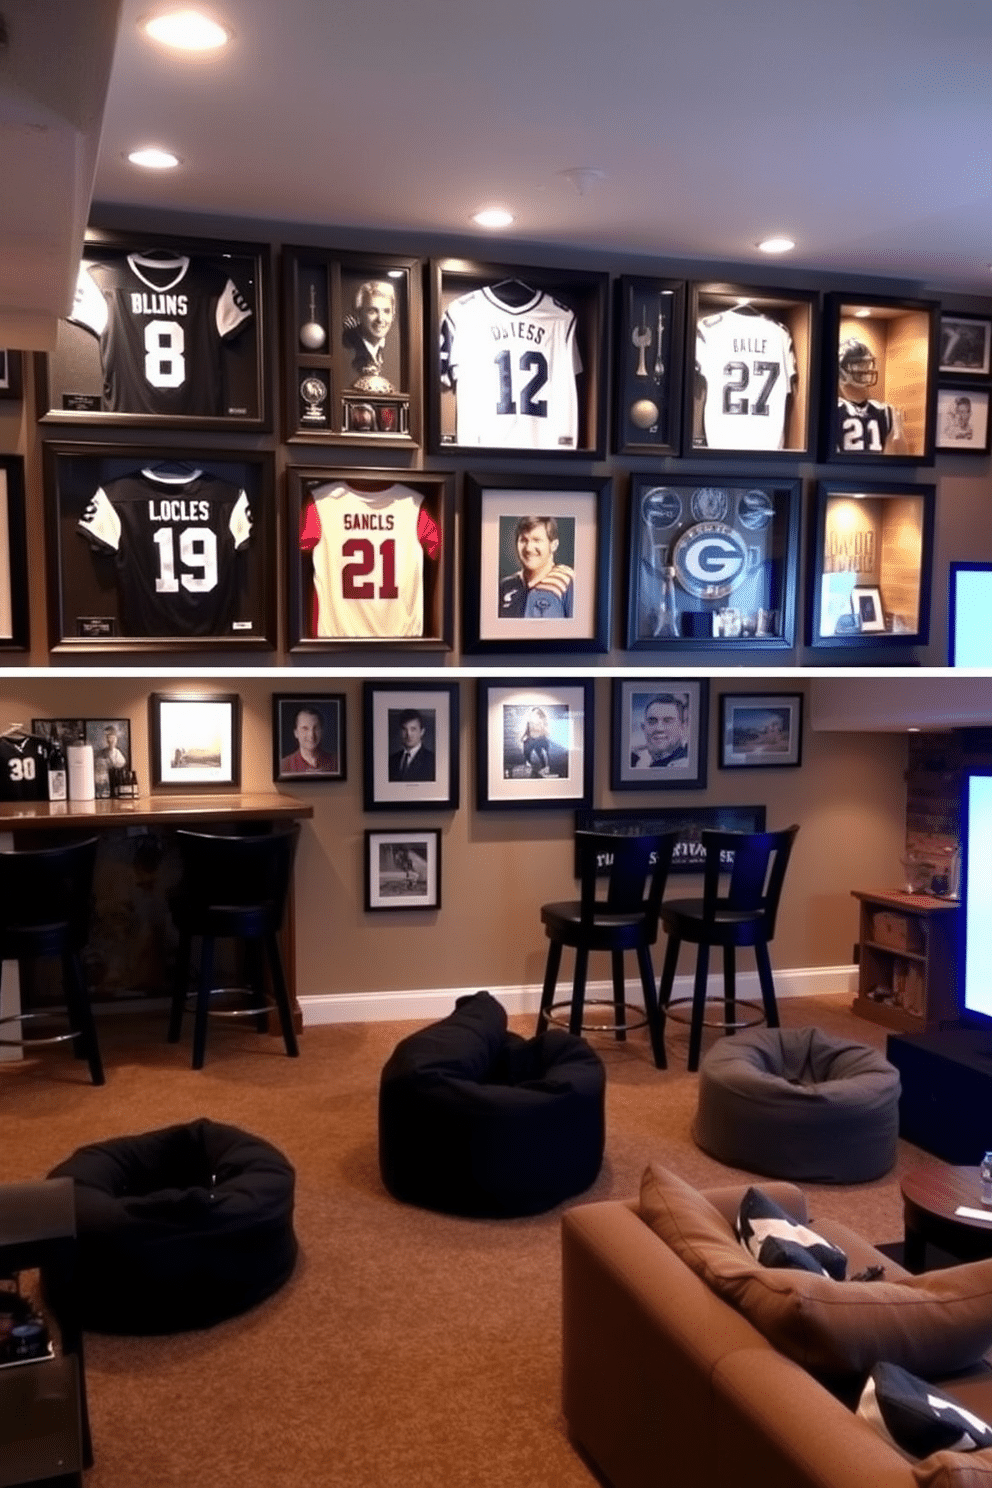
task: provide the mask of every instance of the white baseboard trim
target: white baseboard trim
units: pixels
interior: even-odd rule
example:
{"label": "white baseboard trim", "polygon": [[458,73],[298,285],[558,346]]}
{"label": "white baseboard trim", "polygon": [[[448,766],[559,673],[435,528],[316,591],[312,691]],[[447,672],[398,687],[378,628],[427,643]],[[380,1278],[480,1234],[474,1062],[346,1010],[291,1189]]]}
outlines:
{"label": "white baseboard trim", "polygon": [[[305,1027],[325,1024],[415,1020],[420,1022],[442,1018],[451,1011],[457,998],[480,990],[474,986],[433,990],[399,990],[379,992],[345,992],[301,996],[299,1001]],[[855,995],[858,968],[850,965],[775,971],[776,997],[805,997],[838,993]],[[492,987],[488,988],[509,1014],[536,1014],[540,1000],[540,985]],[[737,976],[737,994],[743,999],[761,999],[756,972],[744,972]],[[587,998],[612,1000],[612,985],[607,980],[587,983]],[[692,976],[677,976],[672,996],[692,996]],[[625,990],[631,1003],[642,1003],[640,982],[628,980]],[[709,978],[708,995],[718,997],[722,996],[722,976],[718,974]],[[563,978],[559,984],[559,997],[568,997],[568,984]]]}

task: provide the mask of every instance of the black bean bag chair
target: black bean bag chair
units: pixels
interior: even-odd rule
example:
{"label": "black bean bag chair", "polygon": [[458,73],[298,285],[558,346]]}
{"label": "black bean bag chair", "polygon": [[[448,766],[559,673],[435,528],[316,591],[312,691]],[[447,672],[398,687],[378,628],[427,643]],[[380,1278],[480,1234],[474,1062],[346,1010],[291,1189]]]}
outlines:
{"label": "black bean bag chair", "polygon": [[73,1178],[75,1187],[77,1236],[77,1280],[83,1328],[114,1334],[161,1334],[205,1327],[241,1313],[274,1293],[290,1277],[298,1253],[293,1222],[295,1171],[285,1157],[270,1143],[235,1127],[204,1120],[82,1146],[47,1176]]}
{"label": "black bean bag chair", "polygon": [[395,1198],[427,1208],[466,1216],[507,1217],[540,1213],[589,1187],[600,1171],[605,1143],[605,1071],[601,1060],[583,1039],[556,1028],[528,1040],[508,1030],[505,1009],[486,991],[459,999],[450,1016],[407,1037],[395,1049],[382,1071],[379,1096],[379,1162],[384,1185]]}

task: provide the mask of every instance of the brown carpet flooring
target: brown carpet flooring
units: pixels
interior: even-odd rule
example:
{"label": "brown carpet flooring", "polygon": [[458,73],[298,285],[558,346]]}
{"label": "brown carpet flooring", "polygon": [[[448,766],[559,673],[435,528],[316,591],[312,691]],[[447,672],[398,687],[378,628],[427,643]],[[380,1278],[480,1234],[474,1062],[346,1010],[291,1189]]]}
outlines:
{"label": "brown carpet flooring", "polygon": [[[257,1132],[283,1149],[297,1169],[296,1223],[302,1258],[288,1286],[253,1312],[204,1332],[144,1340],[86,1335],[86,1361],[95,1457],[86,1488],[274,1488],[428,1488],[572,1488],[597,1480],[569,1443],[559,1409],[559,1211],[518,1221],[467,1221],[398,1205],[383,1190],[377,1168],[376,1105],[379,1070],[408,1024],[355,1024],[306,1029],[299,1061],[286,1059],[280,1041],[230,1024],[211,1026],[206,1068],[198,1074],[188,1068],[189,1049],[163,1042],[164,1015],[102,1020],[100,1031],[109,1082],[100,1090],[89,1085],[85,1067],[58,1048],[16,1065],[0,1064],[0,1182],[39,1177],[81,1143],[206,1115]],[[595,1036],[608,1070],[607,1156],[597,1184],[580,1200],[634,1196],[646,1161],[657,1158],[697,1184],[726,1180],[729,1171],[694,1148],[690,1134],[697,1078],[685,1073],[685,1030],[669,1027],[670,1070],[656,1072],[642,1035],[623,1045]],[[811,1191],[811,1211],[845,1218],[878,1242],[902,1237],[897,1174],[873,1184]],[[845,998],[783,1000],[783,1023],[819,1025],[884,1047],[885,1031],[851,1016]],[[901,1142],[900,1169],[920,1155]]]}

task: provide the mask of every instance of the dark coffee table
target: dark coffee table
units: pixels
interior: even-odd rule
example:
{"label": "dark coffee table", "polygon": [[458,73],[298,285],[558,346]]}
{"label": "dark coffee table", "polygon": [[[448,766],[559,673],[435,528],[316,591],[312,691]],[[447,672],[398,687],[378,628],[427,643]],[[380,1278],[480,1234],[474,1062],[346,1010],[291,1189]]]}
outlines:
{"label": "dark coffee table", "polygon": [[[904,1204],[904,1263],[909,1271],[921,1272],[925,1269],[926,1247],[929,1242],[961,1261],[992,1257],[992,1208],[981,1205],[978,1167],[971,1166],[953,1166],[937,1161],[923,1163],[901,1178],[900,1186]],[[988,1213],[988,1220],[956,1214],[959,1205]]]}

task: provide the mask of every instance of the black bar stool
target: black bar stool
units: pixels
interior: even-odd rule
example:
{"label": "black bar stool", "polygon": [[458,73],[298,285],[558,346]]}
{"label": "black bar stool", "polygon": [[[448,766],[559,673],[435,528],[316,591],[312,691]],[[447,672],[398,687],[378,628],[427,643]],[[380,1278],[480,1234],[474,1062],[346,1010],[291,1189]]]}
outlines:
{"label": "black bar stool", "polygon": [[299,824],[257,835],[214,835],[180,830],[176,833],[183,877],[170,905],[181,937],[168,1033],[169,1042],[178,1042],[188,994],[193,937],[201,937],[200,975],[195,1000],[192,1068],[201,1069],[204,1064],[207,1022],[212,987],[215,942],[219,937],[243,940],[251,997],[248,1007],[213,1010],[223,1017],[253,1016],[260,1031],[267,1030],[266,965],[287,1054],[295,1058],[299,1053],[278,941],[286,905],[299,833]]}
{"label": "black bar stool", "polygon": [[[97,838],[93,837],[77,843],[49,849],[0,852],[0,986],[4,961],[58,958],[62,963],[63,987],[69,1031],[51,1035],[26,1038],[0,1038],[3,1046],[33,1048],[72,1040],[77,1058],[86,1058],[93,1084],[103,1085],[105,1078],[80,954],[88,939]],[[52,1018],[51,1010],[23,1011],[0,1018],[0,1024],[15,1022],[22,1024]]]}

